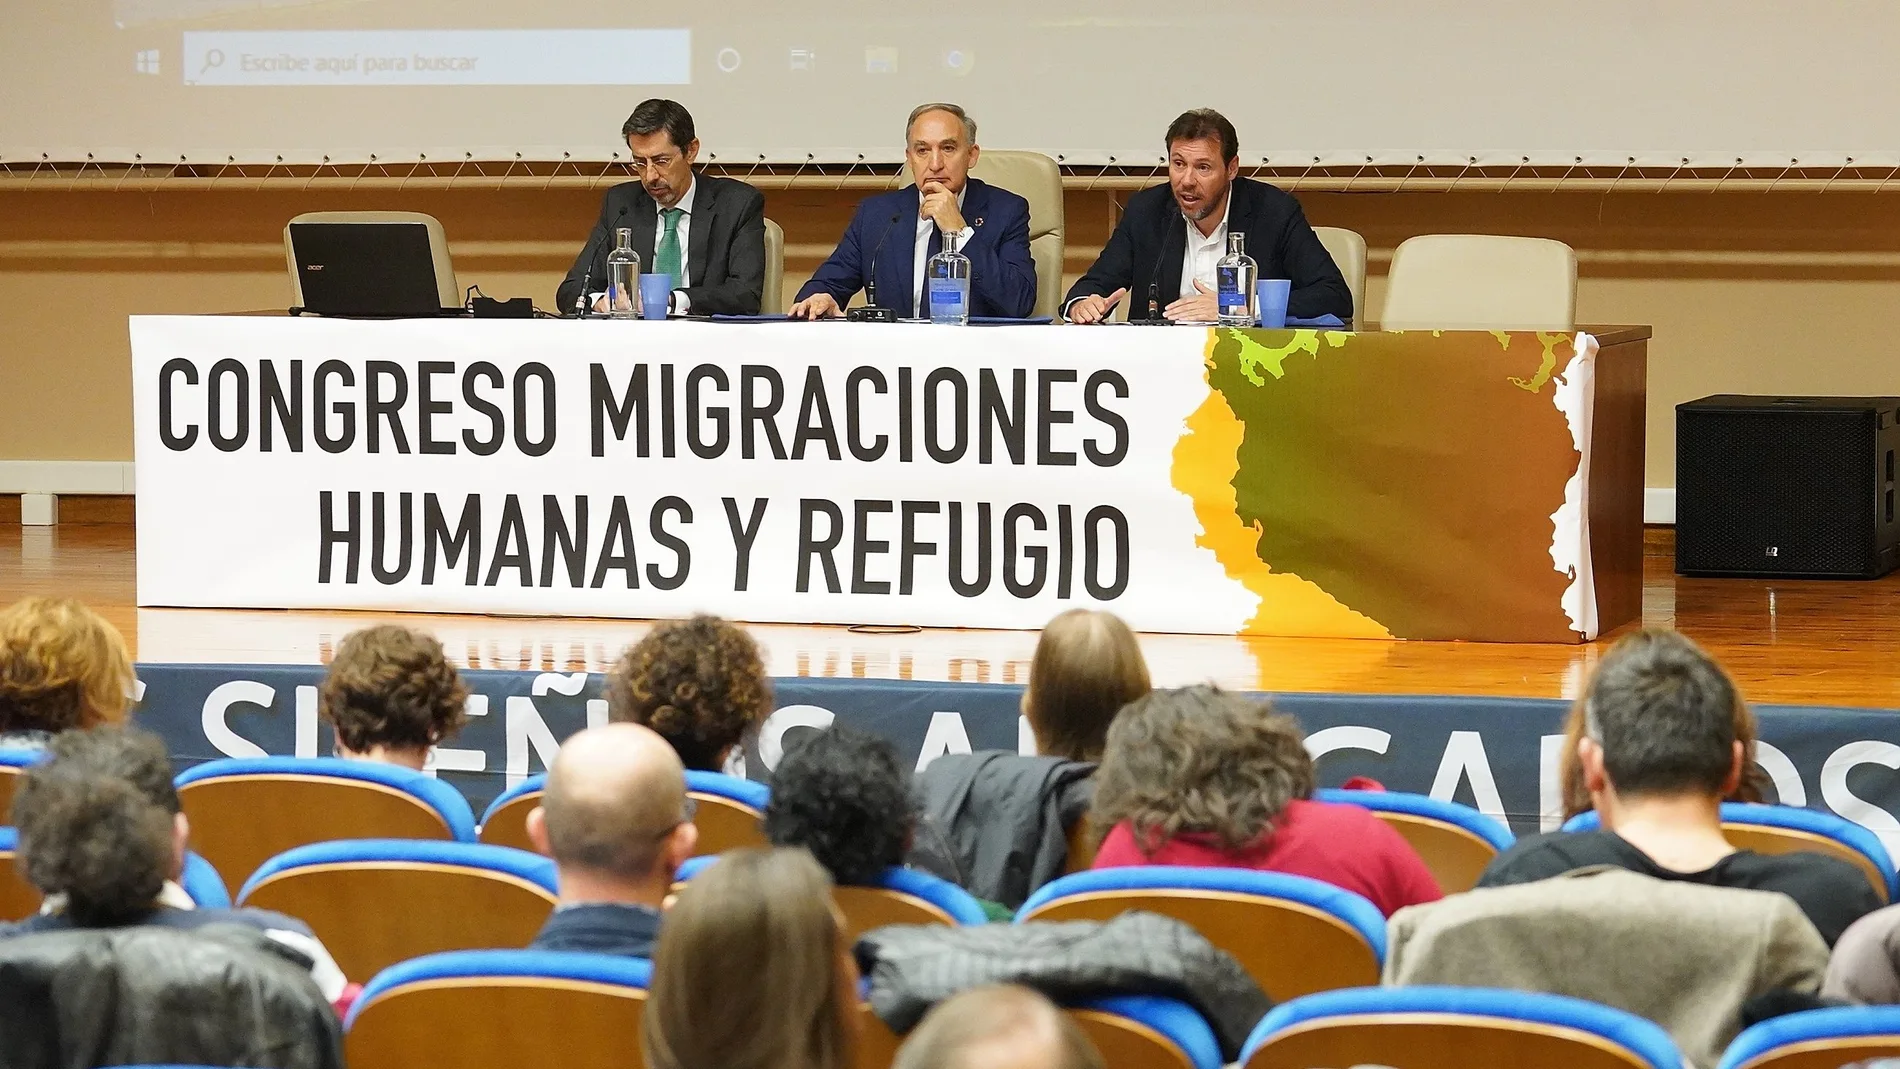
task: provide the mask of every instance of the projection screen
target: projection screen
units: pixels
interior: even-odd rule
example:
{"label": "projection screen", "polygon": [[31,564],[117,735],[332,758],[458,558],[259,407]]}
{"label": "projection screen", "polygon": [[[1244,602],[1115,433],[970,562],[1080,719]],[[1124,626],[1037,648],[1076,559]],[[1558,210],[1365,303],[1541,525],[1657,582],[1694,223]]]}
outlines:
{"label": "projection screen", "polygon": [[640,98],[665,94],[689,105],[717,162],[891,162],[900,157],[902,118],[915,102],[958,100],[980,121],[983,145],[1044,150],[1072,164],[1153,165],[1167,119],[1189,106],[1217,106],[1238,123],[1246,165],[1457,163],[1612,164],[1777,165],[1900,164],[1900,2],[1884,0],[1344,0],[1324,4],[1231,0],[1171,5],[1145,0],[831,0],[634,4],[571,0],[6,0],[0,12],[0,161],[57,160],[284,163],[612,158],[621,121]]}

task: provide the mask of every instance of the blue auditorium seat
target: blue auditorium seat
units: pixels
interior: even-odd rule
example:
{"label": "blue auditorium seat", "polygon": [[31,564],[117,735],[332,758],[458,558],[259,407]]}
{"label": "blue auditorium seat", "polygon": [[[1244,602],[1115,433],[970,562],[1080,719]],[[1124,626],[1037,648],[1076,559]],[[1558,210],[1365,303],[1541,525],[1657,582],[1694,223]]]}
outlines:
{"label": "blue auditorium seat", "polygon": [[1091,920],[1104,921],[1130,910],[1145,910],[1177,918],[1235,957],[1276,1002],[1321,990],[1378,984],[1386,946],[1385,918],[1367,899],[1332,885],[1300,876],[1243,869],[1166,866],[1104,868],[1063,876],[1034,892],[1017,913],[1016,922]]}
{"label": "blue auditorium seat", "polygon": [[1578,999],[1542,993],[1480,988],[1420,986],[1337,990],[1303,997],[1276,1007],[1256,1026],[1241,1055],[1244,1069],[1308,1069],[1313,1066],[1391,1065],[1414,1069],[1465,1069],[1472,1066],[1563,1066],[1567,1069],[1685,1069],[1685,1063],[1669,1035],[1656,1024],[1626,1012]]}
{"label": "blue auditorium seat", "polygon": [[230,881],[240,880],[277,854],[299,846],[332,840],[366,838],[409,838],[474,842],[474,817],[464,797],[452,787],[420,772],[382,763],[331,758],[262,757],[210,761],[184,771],[176,780],[182,806],[192,825],[194,847]]}
{"label": "blue auditorium seat", "polygon": [[400,961],[443,951],[527,946],[545,922],[558,898],[555,863],[530,852],[483,844],[405,839],[368,839],[327,842],[295,848],[269,860],[244,883],[237,904],[274,910],[304,920],[327,946],[347,977],[368,976]]}
{"label": "blue auditorium seat", "polygon": [[1900,1058],[1900,1006],[1861,1006],[1814,1010],[1773,1018],[1746,1029],[1732,1041],[1719,1063],[1719,1069],[1828,1069],[1881,1059]]}
{"label": "blue auditorium seat", "polygon": [[[1893,861],[1878,836],[1863,826],[1833,814],[1794,806],[1743,803],[1722,803],[1720,811],[1724,834],[1736,847],[1769,855],[1804,851],[1821,853],[1846,860],[1862,870],[1884,902],[1893,902],[1900,890]],[[1601,826],[1599,815],[1592,811],[1574,816],[1561,827],[1566,832],[1598,830]]]}
{"label": "blue auditorium seat", "polygon": [[[849,937],[854,940],[868,930],[892,924],[938,924],[956,926],[988,924],[988,916],[978,899],[953,883],[917,870],[895,867],[886,869],[881,880],[876,886],[834,886],[833,897],[847,921]],[[676,885],[687,883],[719,859],[715,856],[704,855],[687,860],[676,873]]]}
{"label": "blue auditorium seat", "polygon": [[376,974],[363,988],[346,1021],[345,1052],[350,1069],[413,1069],[421,1065],[455,1066],[459,1069],[510,1069],[549,1064],[552,1051],[562,1069],[621,1069],[640,1064],[642,1016],[651,970],[648,961],[607,955],[518,950],[473,950],[430,955],[398,963]]}
{"label": "blue auditorium seat", "polygon": [[1417,794],[1385,791],[1322,789],[1313,794],[1316,801],[1365,807],[1405,838],[1429,868],[1445,893],[1456,893],[1474,888],[1482,872],[1496,856],[1516,841],[1506,825],[1470,807]]}

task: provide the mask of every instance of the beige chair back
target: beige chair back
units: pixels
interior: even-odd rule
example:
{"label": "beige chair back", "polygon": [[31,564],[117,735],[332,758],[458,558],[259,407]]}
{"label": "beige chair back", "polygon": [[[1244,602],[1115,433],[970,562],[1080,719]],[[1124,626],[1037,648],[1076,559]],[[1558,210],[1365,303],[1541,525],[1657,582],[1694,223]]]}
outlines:
{"label": "beige chair back", "polygon": [[283,230],[283,241],[292,288],[293,306],[304,305],[299,267],[291,243],[290,223],[424,224],[428,232],[440,308],[458,308],[464,304],[464,296],[458,286],[451,263],[445,232],[440,222],[432,216],[422,213],[398,211],[324,211],[305,213],[293,217]]}
{"label": "beige chair back", "polygon": [[1372,815],[1399,833],[1419,855],[1445,894],[1454,894],[1474,889],[1482,873],[1498,855],[1496,847],[1476,834],[1452,823],[1414,814],[1375,810]]}
{"label": "beige chair back", "polygon": [[1109,1012],[1075,1007],[1066,1011],[1100,1053],[1107,1069],[1195,1069],[1194,1063],[1181,1048],[1161,1033],[1143,1022]]}
{"label": "beige chair back", "polygon": [[[729,797],[702,792],[689,792],[698,809],[693,820],[699,834],[694,856],[713,855],[740,848],[770,846],[760,824],[762,813]],[[489,815],[479,832],[479,842],[531,851],[535,849],[527,834],[525,826],[528,813],[542,804],[544,792],[536,791],[517,796]]]}
{"label": "beige chair back", "polygon": [[191,824],[193,849],[213,865],[234,895],[249,876],[271,858],[296,847],[341,839],[367,838],[452,839],[454,835],[442,816],[418,797],[382,784],[317,776],[275,774],[221,776],[186,784],[179,791],[181,805]]}
{"label": "beige chair back", "polygon": [[764,238],[765,270],[760,310],[762,314],[778,314],[786,311],[786,305],[783,298],[784,256],[785,239],[782,227],[768,217],[764,222]]}
{"label": "beige chair back", "polygon": [[9,765],[0,765],[0,826],[10,823],[10,811],[13,798],[23,778],[25,769]]}
{"label": "beige chair back", "polygon": [[1549,239],[1479,235],[1422,235],[1403,242],[1395,251],[1388,276],[1386,298],[1379,325],[1388,330],[1446,329],[1567,331],[1574,329],[1577,271],[1575,252],[1568,245]]}
{"label": "beige chair back", "polygon": [[557,1064],[566,1069],[633,1069],[644,1064],[640,1052],[646,991],[630,987],[550,977],[480,976],[458,979],[442,979],[396,989],[362,1007],[345,1037],[345,1053],[350,1069],[411,1069],[426,1065],[456,1066],[460,1069],[504,1069]]}
{"label": "beige chair back", "polygon": [[428,954],[458,950],[525,947],[533,940],[554,908],[556,897],[543,887],[513,874],[477,870],[462,866],[414,862],[365,860],[301,866],[263,878],[237,904],[275,911],[305,921],[325,945],[347,978],[368,978],[391,965]]}
{"label": "beige chair back", "polygon": [[1261,1044],[1244,1063],[1244,1069],[1306,1069],[1313,1066],[1386,1065],[1417,1069],[1464,1069],[1475,1066],[1561,1066],[1565,1069],[1646,1069],[1648,1063],[1619,1044],[1579,1029],[1528,1021],[1485,1020],[1422,1012],[1356,1014],[1311,1020],[1292,1027]]}
{"label": "beige chair back", "polygon": [[697,810],[693,820],[698,832],[698,842],[694,856],[715,855],[734,849],[771,846],[763,831],[761,812],[737,800],[705,792],[693,791],[688,793],[695,801]]}
{"label": "beige chair back", "polygon": [[13,849],[0,849],[0,923],[16,922],[31,916],[39,910],[43,898],[38,890],[27,881],[23,873],[17,866],[17,855]]}
{"label": "beige chair back", "polygon": [[[1099,1010],[1078,1008],[1065,1011],[1095,1046],[1108,1069],[1195,1069],[1179,1047],[1158,1032],[1139,1021]],[[868,1003],[861,1003],[858,1010],[860,1029],[853,1065],[855,1069],[890,1069],[903,1041],[877,1016]]]}
{"label": "beige chair back", "polygon": [[533,852],[537,852],[526,831],[527,815],[542,804],[544,792],[537,791],[514,798],[488,815],[478,832],[478,841],[484,844],[502,846]]}
{"label": "beige chair back", "polygon": [[1801,830],[1760,824],[1726,821],[1722,825],[1723,836],[1736,848],[1771,855],[1805,852],[1818,853],[1834,857],[1854,865],[1868,880],[1882,904],[1888,901],[1888,885],[1884,874],[1871,857],[1834,838]]}
{"label": "beige chair back", "polygon": [[1333,227],[1314,227],[1314,232],[1331,257],[1344,278],[1351,295],[1354,321],[1366,321],[1370,318],[1364,303],[1364,294],[1367,266],[1367,246],[1364,238],[1355,231]]}
{"label": "beige chair back", "polygon": [[[970,173],[972,177],[1025,198],[1029,203],[1030,248],[1036,269],[1037,295],[1032,315],[1055,316],[1061,303],[1066,226],[1060,168],[1054,159],[1040,152],[1007,150],[983,150]],[[915,182],[907,164],[898,177],[899,187]]]}
{"label": "beige chair back", "polygon": [[1900,1035],[1886,1034],[1836,1037],[1791,1044],[1769,1051],[1756,1058],[1738,1063],[1733,1069],[1836,1069],[1900,1057]]}
{"label": "beige chair back", "polygon": [[947,911],[920,897],[885,888],[853,886],[836,886],[832,892],[834,901],[845,918],[848,938],[853,942],[868,931],[890,925],[930,925],[957,926],[957,922]]}
{"label": "beige chair back", "polygon": [[1067,851],[1063,873],[1070,874],[1085,871],[1091,868],[1096,852],[1087,817],[1084,815],[1076,820],[1066,833]]}
{"label": "beige chair back", "polygon": [[1380,956],[1347,921],[1304,904],[1212,890],[1160,888],[1094,891],[1057,898],[1021,915],[1021,921],[1107,921],[1134,909],[1170,916],[1194,928],[1211,943],[1233,955],[1276,1003],[1324,990],[1379,985],[1381,968]]}

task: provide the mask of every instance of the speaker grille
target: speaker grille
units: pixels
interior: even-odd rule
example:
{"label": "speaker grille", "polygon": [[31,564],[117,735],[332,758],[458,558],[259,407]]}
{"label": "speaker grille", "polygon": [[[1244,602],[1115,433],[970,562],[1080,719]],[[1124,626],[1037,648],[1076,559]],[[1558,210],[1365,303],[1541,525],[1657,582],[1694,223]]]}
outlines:
{"label": "speaker grille", "polygon": [[1678,408],[1677,541],[1678,571],[1733,574],[1862,576],[1874,573],[1874,530],[1877,504],[1884,504],[1876,484],[1881,461],[1874,450],[1878,411],[1763,405],[1735,408],[1689,405]]}

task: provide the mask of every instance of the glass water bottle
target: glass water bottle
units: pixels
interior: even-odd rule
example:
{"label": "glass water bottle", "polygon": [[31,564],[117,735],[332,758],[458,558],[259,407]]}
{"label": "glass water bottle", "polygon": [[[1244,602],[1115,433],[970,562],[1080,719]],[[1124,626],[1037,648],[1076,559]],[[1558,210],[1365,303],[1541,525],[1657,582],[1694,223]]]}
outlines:
{"label": "glass water bottle", "polygon": [[1216,266],[1218,314],[1221,325],[1229,327],[1251,327],[1257,324],[1256,293],[1258,266],[1245,252],[1245,234],[1240,232],[1230,232],[1228,236],[1228,252]]}
{"label": "glass water bottle", "polygon": [[960,234],[944,233],[942,251],[931,258],[926,266],[926,298],[928,306],[928,317],[933,324],[967,325],[969,318],[971,274],[971,260],[956,250]]}
{"label": "glass water bottle", "polygon": [[608,258],[606,302],[608,315],[614,318],[632,319],[639,315],[641,258],[632,246],[632,229],[623,227],[615,230],[616,243]]}

